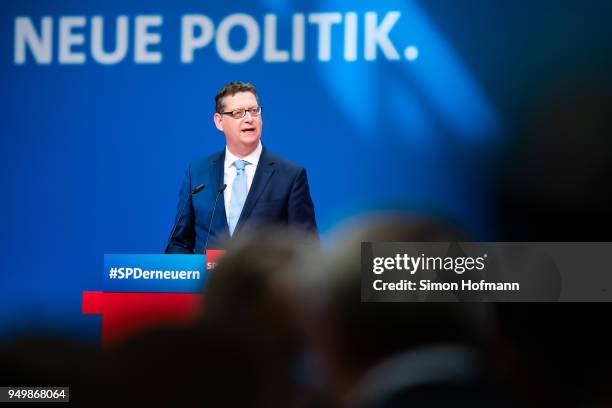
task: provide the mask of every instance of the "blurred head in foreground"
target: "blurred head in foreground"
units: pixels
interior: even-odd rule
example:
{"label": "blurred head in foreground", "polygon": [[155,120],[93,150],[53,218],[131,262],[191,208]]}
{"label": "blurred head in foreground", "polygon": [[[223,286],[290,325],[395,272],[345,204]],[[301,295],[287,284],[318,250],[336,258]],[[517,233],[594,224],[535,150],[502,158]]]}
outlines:
{"label": "blurred head in foreground", "polygon": [[236,374],[234,388],[242,395],[246,386],[251,394],[243,399],[250,406],[274,406],[285,407],[298,405],[311,396],[297,382],[296,363],[300,357],[301,340],[295,323],[287,308],[285,296],[276,284],[292,271],[288,268],[295,260],[298,253],[312,247],[302,235],[287,234],[286,229],[271,228],[257,231],[257,235],[244,235],[234,242],[212,273],[206,289],[202,320],[209,330],[223,333],[231,340],[232,350],[225,350],[231,354],[231,361]]}
{"label": "blurred head in foreground", "polygon": [[303,323],[312,347],[320,359],[321,368],[333,392],[338,400],[349,405],[364,406],[391,406],[426,401],[457,400],[454,404],[479,398],[467,392],[478,376],[478,355],[474,352],[484,340],[487,320],[486,305],[465,303],[361,303],[361,242],[383,241],[394,242],[465,241],[465,236],[450,226],[432,219],[399,215],[379,215],[350,225],[342,231],[336,244],[328,254],[315,254],[303,260],[292,277],[294,291],[290,296]]}
{"label": "blurred head in foreground", "polygon": [[294,350],[296,338],[294,329],[284,305],[278,303],[285,300],[277,295],[276,282],[282,281],[284,276],[290,273],[289,267],[294,263],[299,253],[314,247],[305,242],[303,235],[288,233],[282,229],[271,227],[241,237],[235,241],[211,274],[207,286],[202,319],[208,324],[214,326],[223,326],[232,330],[240,330],[251,337],[250,342],[260,342],[264,345],[275,345],[277,352]]}

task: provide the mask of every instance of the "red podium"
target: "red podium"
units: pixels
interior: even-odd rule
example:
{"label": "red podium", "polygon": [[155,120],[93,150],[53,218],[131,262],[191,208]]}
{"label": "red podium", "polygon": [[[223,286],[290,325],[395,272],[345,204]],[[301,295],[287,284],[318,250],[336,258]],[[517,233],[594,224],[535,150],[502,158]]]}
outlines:
{"label": "red podium", "polygon": [[[103,348],[137,333],[156,327],[171,325],[187,325],[193,322],[202,309],[205,296],[203,293],[158,293],[136,292],[111,292],[83,291],[82,308],[82,314],[100,314],[102,318],[102,336],[101,341]],[[221,250],[208,250],[206,254],[206,271],[211,272],[225,252]]]}

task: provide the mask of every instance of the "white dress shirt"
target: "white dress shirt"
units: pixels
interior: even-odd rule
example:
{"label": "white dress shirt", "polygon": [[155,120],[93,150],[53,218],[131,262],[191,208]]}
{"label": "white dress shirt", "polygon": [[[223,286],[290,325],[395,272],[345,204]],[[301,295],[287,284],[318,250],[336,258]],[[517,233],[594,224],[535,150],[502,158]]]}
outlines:
{"label": "white dress shirt", "polygon": [[224,194],[225,207],[226,217],[229,218],[232,189],[233,182],[236,176],[236,167],[232,164],[237,160],[244,160],[249,163],[245,166],[245,170],[247,178],[247,195],[250,189],[261,154],[262,150],[261,140],[256,149],[248,155],[241,158],[233,154],[226,146],[224,166],[224,179],[223,183],[227,185]]}

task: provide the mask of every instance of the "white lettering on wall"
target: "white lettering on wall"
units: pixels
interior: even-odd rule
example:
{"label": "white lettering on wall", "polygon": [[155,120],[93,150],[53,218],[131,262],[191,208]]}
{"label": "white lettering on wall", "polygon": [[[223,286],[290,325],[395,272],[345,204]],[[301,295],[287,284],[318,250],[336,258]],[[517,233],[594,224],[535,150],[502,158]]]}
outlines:
{"label": "white lettering on wall", "polygon": [[[399,34],[392,36],[392,31],[400,19],[400,11],[358,13],[349,11],[343,14],[339,12],[293,13],[288,20],[280,21],[278,15],[270,13],[258,16],[242,13],[230,14],[216,22],[207,15],[197,14],[183,14],[177,24],[164,28],[162,15],[77,16],[46,16],[38,20],[25,16],[16,16],[14,30],[14,63],[19,66],[30,62],[38,64],[84,64],[89,61],[105,65],[114,65],[132,58],[136,64],[160,64],[163,60],[162,42],[164,30],[181,30],[172,38],[180,38],[180,43],[173,47],[169,45],[167,49],[179,51],[177,56],[182,64],[191,64],[217,58],[232,64],[246,63],[256,58],[267,63],[300,63],[313,58],[324,63],[339,58],[347,62],[384,60],[397,61],[401,59],[412,62],[419,58],[419,49],[404,38],[397,38]],[[343,49],[333,50],[332,44]],[[262,52],[258,54],[261,44]]]}

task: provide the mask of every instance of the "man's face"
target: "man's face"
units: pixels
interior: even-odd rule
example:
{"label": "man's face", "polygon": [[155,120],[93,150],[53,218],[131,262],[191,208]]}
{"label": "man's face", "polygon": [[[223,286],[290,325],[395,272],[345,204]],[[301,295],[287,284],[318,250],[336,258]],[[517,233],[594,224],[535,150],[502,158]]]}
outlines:
{"label": "man's face", "polygon": [[[261,116],[252,116],[248,111],[242,119],[235,119],[230,115],[215,113],[214,119],[216,127],[225,134],[227,145],[230,151],[234,154],[242,157],[247,155],[253,151],[258,145],[261,136],[262,126],[262,120]],[[224,97],[222,102],[224,112],[231,112],[240,109],[253,109],[258,107],[258,102],[254,94],[250,92],[241,92],[233,95]]]}

